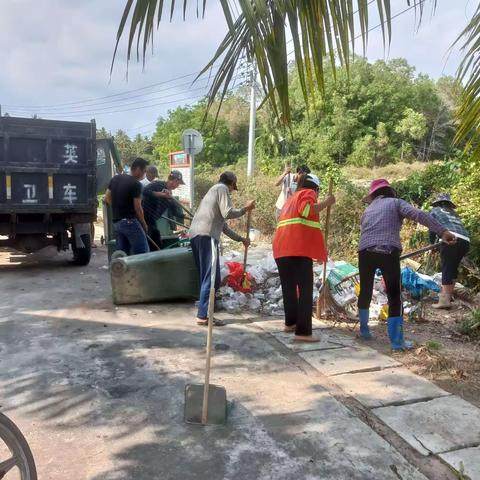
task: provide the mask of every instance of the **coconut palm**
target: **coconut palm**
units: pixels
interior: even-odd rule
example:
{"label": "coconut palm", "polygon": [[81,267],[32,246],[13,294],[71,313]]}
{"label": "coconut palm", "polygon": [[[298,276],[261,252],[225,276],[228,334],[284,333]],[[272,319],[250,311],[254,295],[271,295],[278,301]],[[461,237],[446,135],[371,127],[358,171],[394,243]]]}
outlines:
{"label": "coconut palm", "polygon": [[[368,40],[369,24],[369,7],[378,9],[385,46],[390,43],[392,21],[391,0],[219,0],[228,26],[228,32],[210,61],[199,76],[209,71],[214,64],[218,64],[209,93],[209,108],[217,98],[222,100],[234,78],[234,74],[239,64],[245,57],[256,62],[260,79],[266,99],[283,125],[289,125],[291,121],[289,99],[287,46],[287,29],[291,32],[295,62],[305,102],[309,103],[316,91],[323,92],[325,62],[330,62],[334,68],[339,64],[348,66],[353,56],[355,39],[361,38],[364,50]],[[153,40],[153,33],[166,15],[172,18],[177,9],[182,9],[184,19],[188,9],[194,9],[199,17],[205,14],[207,0],[169,0],[127,0],[117,34],[116,52],[122,35],[128,30],[128,60],[135,54],[144,61],[147,48]],[[459,39],[466,56],[459,69],[459,77],[465,84],[457,138],[478,146],[480,109],[480,6]],[[421,22],[423,12],[427,4],[436,9],[436,0],[406,0],[406,9],[415,9],[417,22]]]}

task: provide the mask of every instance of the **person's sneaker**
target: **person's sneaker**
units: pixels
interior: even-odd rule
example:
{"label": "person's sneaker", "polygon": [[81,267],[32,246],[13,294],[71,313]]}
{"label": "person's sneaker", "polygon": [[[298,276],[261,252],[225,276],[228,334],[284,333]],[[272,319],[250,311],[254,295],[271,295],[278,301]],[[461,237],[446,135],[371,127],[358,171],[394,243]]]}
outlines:
{"label": "person's sneaker", "polygon": [[410,350],[414,348],[414,341],[404,340],[402,347],[396,348],[392,348],[392,351],[396,352],[400,352]]}
{"label": "person's sneaker", "polygon": [[356,336],[357,339],[364,341],[368,341],[373,340],[375,339],[373,335],[370,333],[367,334],[357,333]]}

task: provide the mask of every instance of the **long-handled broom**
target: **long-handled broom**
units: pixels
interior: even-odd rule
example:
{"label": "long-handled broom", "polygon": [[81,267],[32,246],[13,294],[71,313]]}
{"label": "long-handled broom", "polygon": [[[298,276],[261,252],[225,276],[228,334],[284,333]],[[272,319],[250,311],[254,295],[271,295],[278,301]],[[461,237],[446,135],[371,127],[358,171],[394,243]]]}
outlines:
{"label": "long-handled broom", "polygon": [[[247,265],[248,250],[248,246],[245,246],[244,258],[243,267],[243,272],[242,287],[246,289],[250,288],[250,282],[247,277],[247,273],[246,269]],[[250,209],[247,214],[246,237],[248,241],[250,237],[251,219],[251,216],[252,212]]]}
{"label": "long-handled broom", "polygon": [[[322,286],[323,284],[322,292],[319,296],[317,300],[316,311],[316,318],[320,319],[323,310],[324,314],[327,307],[327,303],[326,292],[329,288],[326,288],[326,276],[327,266],[328,256],[323,265]],[[327,250],[327,256],[328,254],[328,239],[330,218],[331,206],[328,206],[327,209],[325,221],[324,238],[325,246]],[[330,178],[329,183],[329,188],[328,193],[330,196],[333,192],[333,178]]]}

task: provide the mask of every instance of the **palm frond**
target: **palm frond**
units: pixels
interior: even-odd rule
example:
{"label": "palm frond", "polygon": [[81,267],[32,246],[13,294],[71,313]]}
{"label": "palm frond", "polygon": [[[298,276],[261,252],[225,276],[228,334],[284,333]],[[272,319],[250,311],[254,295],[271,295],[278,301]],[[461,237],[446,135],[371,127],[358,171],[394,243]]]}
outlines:
{"label": "palm frond", "polygon": [[[325,62],[331,63],[334,73],[338,62],[348,68],[352,56],[358,23],[364,51],[367,43],[369,28],[369,7],[377,9],[385,45],[390,44],[391,32],[391,0],[218,0],[221,5],[229,30],[211,60],[203,69],[202,74],[206,73],[215,63],[220,62],[220,67],[214,77],[209,93],[209,108],[218,100],[223,100],[242,58],[247,58],[256,62],[260,80],[265,96],[270,102],[274,112],[284,126],[291,123],[288,80],[288,50],[287,29],[292,33],[293,52],[302,92],[307,105],[313,91],[324,91]],[[199,0],[170,1],[169,5],[165,0],[126,0],[125,8],[119,25],[112,64],[112,70],[121,38],[127,30],[128,19],[131,18],[128,30],[127,49],[127,60],[130,61],[136,43],[137,61],[141,56],[144,63],[148,45],[153,42],[153,32],[155,25],[159,27],[164,11],[168,11],[171,21],[177,8],[181,9],[184,19],[189,8],[194,7],[200,17]],[[422,18],[425,0],[406,0],[418,13],[418,22]],[[237,15],[232,5],[236,1],[241,14]],[[206,7],[206,0],[202,0],[202,17]],[[430,0],[435,6],[437,0]]]}
{"label": "palm frond", "polygon": [[480,155],[480,5],[475,12],[467,26],[458,38],[456,44],[464,40],[461,46],[464,57],[458,70],[458,80],[465,83],[461,100],[461,105],[458,112],[459,124],[456,134],[455,141],[458,143],[465,143],[467,149],[471,150],[474,157],[478,159]]}

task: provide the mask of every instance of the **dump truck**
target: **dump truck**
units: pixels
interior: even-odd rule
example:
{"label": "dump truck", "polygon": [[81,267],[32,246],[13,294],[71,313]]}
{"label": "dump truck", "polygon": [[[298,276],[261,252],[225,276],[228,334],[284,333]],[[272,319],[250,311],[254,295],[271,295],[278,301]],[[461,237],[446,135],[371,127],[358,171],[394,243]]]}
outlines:
{"label": "dump truck", "polygon": [[0,246],[5,246],[24,253],[32,253],[50,245],[55,245],[59,251],[71,249],[73,253],[73,265],[87,265],[91,257],[91,227],[97,216],[97,194],[104,191],[120,162],[112,140],[96,140],[96,125],[94,119],[90,122],[75,122],[0,116]]}

